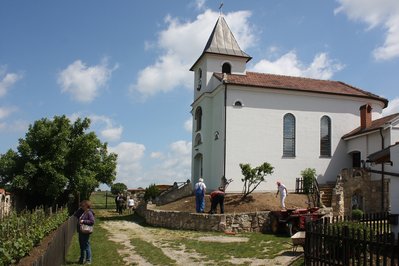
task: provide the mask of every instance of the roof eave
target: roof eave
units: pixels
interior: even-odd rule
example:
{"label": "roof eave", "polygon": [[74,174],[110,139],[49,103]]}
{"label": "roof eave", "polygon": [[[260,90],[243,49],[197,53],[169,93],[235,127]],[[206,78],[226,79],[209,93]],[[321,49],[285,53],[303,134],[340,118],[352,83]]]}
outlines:
{"label": "roof eave", "polygon": [[246,58],[246,62],[248,62],[253,58],[250,56],[244,56],[228,54],[213,53],[213,52],[204,51],[200,56],[195,62],[189,70],[192,71],[194,71],[194,68],[196,64],[200,61],[205,54],[209,54],[218,55],[228,56],[242,58]]}

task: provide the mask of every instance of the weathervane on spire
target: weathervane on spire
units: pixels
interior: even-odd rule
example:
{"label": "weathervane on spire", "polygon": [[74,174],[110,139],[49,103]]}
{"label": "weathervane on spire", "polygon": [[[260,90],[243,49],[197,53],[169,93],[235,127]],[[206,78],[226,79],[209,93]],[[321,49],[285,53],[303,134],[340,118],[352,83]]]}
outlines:
{"label": "weathervane on spire", "polygon": [[222,8],[224,4],[225,3],[221,2],[219,8],[220,15],[222,15]]}

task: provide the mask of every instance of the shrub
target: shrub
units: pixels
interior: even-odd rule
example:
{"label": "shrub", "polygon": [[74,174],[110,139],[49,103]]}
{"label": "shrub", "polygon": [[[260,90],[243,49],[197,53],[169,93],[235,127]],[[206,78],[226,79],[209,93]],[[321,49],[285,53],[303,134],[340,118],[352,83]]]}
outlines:
{"label": "shrub", "polygon": [[301,175],[303,179],[303,188],[305,193],[308,194],[311,192],[313,185],[313,183],[316,178],[316,170],[313,168],[306,168],[305,170],[301,171]]}
{"label": "shrub", "polygon": [[352,219],[358,221],[362,218],[363,214],[364,214],[362,210],[358,209],[354,209],[353,211],[352,209]]}
{"label": "shrub", "polygon": [[151,200],[156,198],[160,193],[159,189],[157,188],[155,184],[150,184],[145,190],[144,198],[146,201]]}
{"label": "shrub", "polygon": [[260,184],[260,183],[265,181],[265,177],[273,173],[274,167],[270,164],[266,162],[261,165],[257,167],[253,168],[251,168],[250,164],[240,164],[240,167],[242,171],[242,175],[245,177],[241,179],[244,183],[243,188],[243,194],[242,199],[246,198],[246,197],[254,191]]}
{"label": "shrub", "polygon": [[111,192],[112,194],[117,195],[117,194],[125,192],[127,190],[127,186],[123,183],[116,183],[111,186]]}

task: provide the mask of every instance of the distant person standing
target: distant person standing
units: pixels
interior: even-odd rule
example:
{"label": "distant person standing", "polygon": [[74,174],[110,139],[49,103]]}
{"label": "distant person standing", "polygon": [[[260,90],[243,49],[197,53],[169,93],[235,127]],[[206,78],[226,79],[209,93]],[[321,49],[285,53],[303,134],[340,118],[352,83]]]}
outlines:
{"label": "distant person standing", "polygon": [[285,200],[288,193],[288,192],[285,185],[283,184],[279,181],[277,181],[277,188],[276,199],[279,193],[280,193],[281,206],[284,210],[286,208],[285,205]]}
{"label": "distant person standing", "polygon": [[134,205],[135,203],[133,198],[131,197],[129,197],[128,202],[128,204],[129,212],[132,213],[134,209]]}
{"label": "distant person standing", "polygon": [[210,213],[213,214],[217,213],[217,206],[219,203],[220,207],[220,213],[223,214],[224,212],[224,202],[225,194],[224,189],[223,187],[219,187],[219,189],[214,191],[210,194],[211,204],[211,209]]}
{"label": "distant person standing", "polygon": [[205,207],[205,200],[206,186],[204,182],[203,178],[199,178],[199,181],[195,184],[194,189],[196,201],[196,212],[199,213],[204,213]]}
{"label": "distant person standing", "polygon": [[119,212],[118,202],[119,198],[121,195],[119,192],[118,194],[115,198],[115,200],[116,212]]}
{"label": "distant person standing", "polygon": [[123,213],[124,203],[125,205],[125,200],[123,196],[121,194],[118,198],[118,205],[117,203],[118,209],[118,213],[121,215]]}

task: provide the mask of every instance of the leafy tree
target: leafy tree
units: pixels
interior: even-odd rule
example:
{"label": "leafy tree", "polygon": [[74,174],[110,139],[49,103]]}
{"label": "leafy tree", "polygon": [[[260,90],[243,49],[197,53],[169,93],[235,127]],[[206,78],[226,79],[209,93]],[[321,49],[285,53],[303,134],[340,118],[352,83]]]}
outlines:
{"label": "leafy tree", "polygon": [[115,195],[116,195],[123,192],[127,190],[127,186],[123,183],[116,183],[111,186],[111,193]]}
{"label": "leafy tree", "polygon": [[73,194],[76,199],[87,199],[100,183],[111,185],[115,178],[116,160],[118,155],[107,152],[107,144],[100,141],[94,132],[87,132],[90,126],[89,118],[79,119],[72,123],[66,116],[56,116],[52,119],[44,118],[34,122],[29,128],[24,138],[19,140],[19,144],[16,151],[9,150],[6,154],[0,155],[0,184],[8,183],[15,193],[22,195],[27,199],[28,207],[32,208],[39,205],[52,205],[56,203],[63,204],[68,200],[68,195]]}
{"label": "leafy tree", "polygon": [[144,199],[147,201],[153,199],[155,199],[160,193],[160,192],[158,188],[155,184],[150,184],[145,190]]}
{"label": "leafy tree", "polygon": [[242,182],[244,182],[243,187],[243,194],[242,199],[244,199],[256,189],[261,183],[265,181],[265,177],[273,173],[274,167],[270,164],[266,162],[261,165],[257,167],[253,168],[251,168],[250,164],[240,164],[241,171],[244,178],[241,179]]}
{"label": "leafy tree", "polygon": [[301,171],[301,175],[303,179],[303,185],[304,193],[308,194],[312,191],[313,183],[316,178],[316,170],[313,168],[306,168],[305,170]]}

